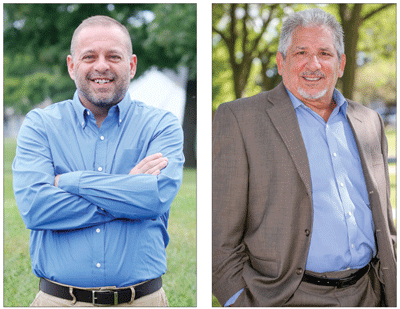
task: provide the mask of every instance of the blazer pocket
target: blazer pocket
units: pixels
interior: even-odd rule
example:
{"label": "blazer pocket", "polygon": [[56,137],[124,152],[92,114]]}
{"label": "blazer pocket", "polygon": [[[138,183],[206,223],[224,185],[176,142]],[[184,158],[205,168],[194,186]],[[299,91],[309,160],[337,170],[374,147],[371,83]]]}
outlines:
{"label": "blazer pocket", "polygon": [[269,278],[276,278],[278,275],[278,264],[276,260],[260,258],[255,257],[250,255],[250,261],[252,268],[264,276],[268,277]]}

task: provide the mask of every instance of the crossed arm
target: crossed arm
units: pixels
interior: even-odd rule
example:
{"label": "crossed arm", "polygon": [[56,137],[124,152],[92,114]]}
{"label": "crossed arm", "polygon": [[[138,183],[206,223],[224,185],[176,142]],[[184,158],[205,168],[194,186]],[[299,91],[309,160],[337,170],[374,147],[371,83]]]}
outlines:
{"label": "crossed arm", "polygon": [[27,228],[34,230],[48,229],[53,230],[64,230],[88,227],[119,219],[138,220],[155,219],[167,212],[180,187],[184,160],[182,152],[183,136],[179,122],[169,118],[162,124],[154,142],[148,145],[147,156],[126,174],[114,174],[76,169],[62,174],[56,175],[54,160],[46,133],[37,118],[31,119],[27,116],[27,120],[20,130],[16,158],[13,163],[13,178],[15,198],[22,217]]}
{"label": "crossed arm", "polygon": [[[164,157],[163,157],[161,153],[156,153],[145,158],[141,161],[133,168],[130,170],[129,175],[145,174],[154,175],[159,175],[161,170],[167,166],[168,162],[168,158]],[[58,182],[60,175],[56,175],[54,182],[54,186],[58,187]]]}

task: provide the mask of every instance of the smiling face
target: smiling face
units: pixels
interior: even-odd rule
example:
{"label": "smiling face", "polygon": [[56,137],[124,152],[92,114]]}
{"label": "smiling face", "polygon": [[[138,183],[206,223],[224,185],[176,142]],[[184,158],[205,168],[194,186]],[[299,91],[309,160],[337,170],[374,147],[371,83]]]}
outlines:
{"label": "smiling face", "polygon": [[129,86],[130,81],[135,75],[137,60],[135,55],[131,55],[128,51],[128,39],[126,34],[116,26],[91,26],[82,29],[77,35],[73,56],[69,55],[67,58],[68,69],[70,76],[75,82],[79,95],[82,104],[91,110],[94,108],[101,108],[108,109],[122,100]]}
{"label": "smiling face", "polygon": [[323,26],[318,26],[314,27],[299,27],[293,32],[291,44],[287,51],[285,60],[280,52],[277,55],[277,62],[279,74],[282,75],[283,82],[286,88],[294,95],[306,104],[317,106],[328,106],[331,102],[334,89],[338,78],[342,77],[345,65],[345,54],[339,59],[334,43],[332,33],[329,29]]}

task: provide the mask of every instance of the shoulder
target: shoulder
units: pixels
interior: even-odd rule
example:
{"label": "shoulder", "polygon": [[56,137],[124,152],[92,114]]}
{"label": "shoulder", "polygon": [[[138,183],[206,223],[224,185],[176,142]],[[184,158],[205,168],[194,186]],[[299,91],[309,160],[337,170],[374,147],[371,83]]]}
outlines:
{"label": "shoulder", "polygon": [[235,112],[240,112],[247,111],[250,109],[254,110],[255,109],[263,109],[265,108],[265,104],[267,100],[268,95],[268,91],[264,91],[266,92],[262,92],[250,97],[242,98],[229,102],[224,103],[219,106],[217,110],[227,110],[225,109],[231,110]]}
{"label": "shoulder", "polygon": [[28,112],[25,117],[23,125],[32,125],[39,129],[41,127],[55,127],[59,125],[65,126],[69,121],[66,121],[67,117],[71,117],[74,113],[73,112],[72,100],[67,100],[56,103],[54,103],[44,108],[36,108]]}
{"label": "shoulder", "polygon": [[151,132],[156,135],[162,132],[174,132],[174,134],[183,135],[183,131],[182,126],[177,116],[171,112],[163,109],[148,105],[143,102],[135,100],[131,100],[131,107],[128,112],[127,116],[130,120],[129,123],[129,127],[134,128],[140,128],[147,132]]}
{"label": "shoulder", "polygon": [[66,100],[56,103],[54,103],[44,108],[36,108],[30,111],[26,116],[26,118],[31,119],[60,119],[68,113],[68,111],[72,109],[72,100]]}
{"label": "shoulder", "polygon": [[156,107],[148,105],[146,103],[139,101],[135,100],[131,100],[131,105],[133,108],[132,110],[134,114],[144,119],[162,120],[164,119],[172,121],[178,121],[178,119],[172,112]]}
{"label": "shoulder", "polygon": [[217,113],[219,109],[224,110],[231,110],[233,113],[238,114],[244,113],[247,114],[252,113],[256,114],[264,111],[275,103],[280,102],[284,99],[289,99],[288,95],[283,83],[281,83],[271,90],[261,92],[253,96],[242,98],[229,102],[221,104],[218,108]]}
{"label": "shoulder", "polygon": [[380,124],[381,122],[381,117],[378,112],[377,112],[372,109],[354,101],[347,99],[348,105],[348,113],[355,118],[356,118],[362,121],[371,121],[371,124],[372,123],[376,122]]}

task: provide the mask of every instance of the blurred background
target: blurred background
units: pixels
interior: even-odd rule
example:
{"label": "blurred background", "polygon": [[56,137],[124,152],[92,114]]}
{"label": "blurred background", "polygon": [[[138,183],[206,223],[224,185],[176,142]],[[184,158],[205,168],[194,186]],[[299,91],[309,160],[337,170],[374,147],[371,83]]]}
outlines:
{"label": "blurred background", "polygon": [[[220,104],[243,97],[248,97],[273,88],[282,81],[278,72],[275,58],[277,51],[282,21],[293,12],[318,7],[334,15],[343,26],[346,61],[344,76],[338,81],[337,87],[346,98],[354,100],[379,112],[385,123],[389,147],[389,170],[391,185],[391,202],[396,222],[396,84],[396,29],[397,25],[396,12],[396,4],[296,4],[224,4],[212,4],[212,108],[213,114]],[[220,306],[217,300],[213,296],[213,306]]]}
{"label": "blurred background", "polygon": [[137,72],[129,89],[132,98],[171,111],[179,118],[184,131],[184,148],[185,160],[183,182],[179,192],[171,207],[170,217],[168,230],[171,238],[167,248],[168,268],[167,274],[163,278],[163,283],[170,305],[187,307],[196,306],[196,105],[196,53],[197,9],[196,4],[37,4],[26,3],[19,4],[3,4],[4,68],[3,72],[4,132],[4,278],[3,291],[5,307],[15,306],[20,307],[29,306],[38,291],[38,279],[31,273],[29,251],[29,232],[25,227],[20,216],[13,196],[11,163],[15,155],[16,137],[20,126],[27,112],[34,108],[43,108],[53,103],[72,98],[76,88],[67,71],[66,58],[69,53],[71,39],[74,30],[85,18],[95,15],[106,15],[114,18],[126,26],[130,33],[134,52],[138,58]]}

